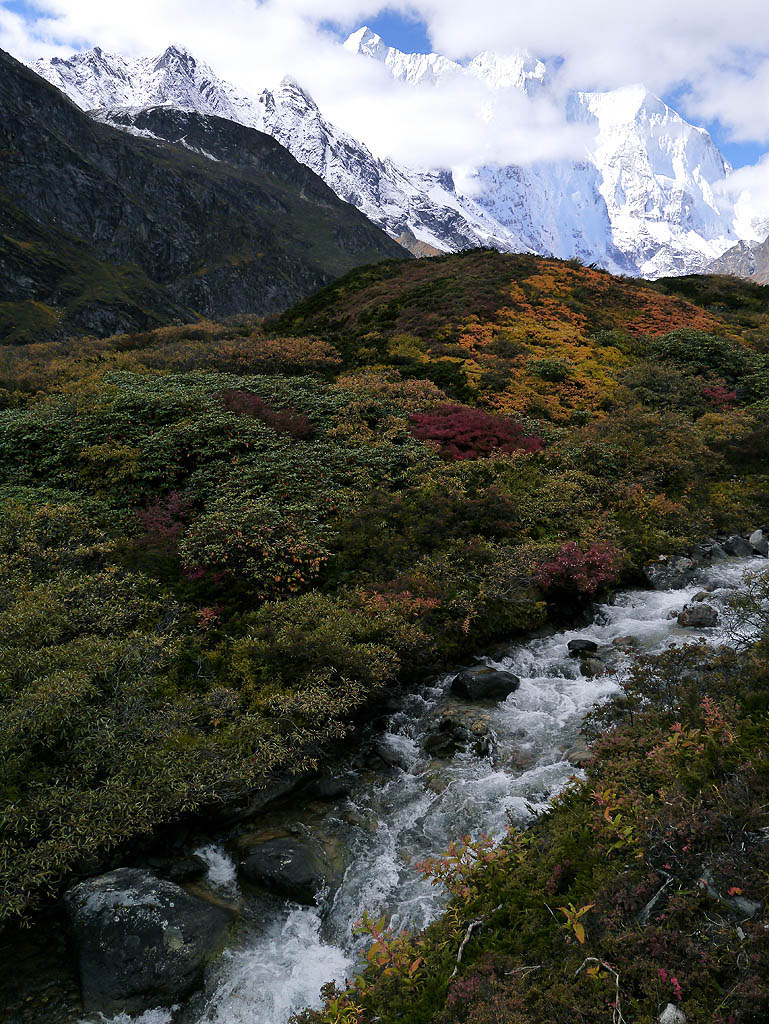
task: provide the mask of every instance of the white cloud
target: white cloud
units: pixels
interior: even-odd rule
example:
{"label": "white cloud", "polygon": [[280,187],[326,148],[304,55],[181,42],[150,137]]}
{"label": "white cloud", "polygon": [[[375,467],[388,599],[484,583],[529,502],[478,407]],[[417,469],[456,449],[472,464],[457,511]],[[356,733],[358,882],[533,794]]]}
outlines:
{"label": "white cloud", "polygon": [[351,31],[385,8],[423,19],[435,49],[455,59],[464,59],[488,48],[502,53],[525,47],[543,58],[559,57],[558,87],[607,88],[640,80],[660,95],[675,89],[683,98],[683,113],[704,120],[718,119],[735,139],[769,142],[769,20],[765,0],[646,0],[642,6],[635,0],[279,0],[161,0],[131,0],[130,4],[101,0],[36,0],[38,16],[24,23],[0,1],[0,45],[24,59],[96,45],[128,55],[156,54],[172,42],[183,44],[242,89],[254,93],[290,73],[312,93],[325,113],[380,153],[413,163],[460,166],[484,160],[526,161],[551,156],[573,156],[585,145],[575,126],[566,124],[559,105],[545,100],[531,104],[510,92],[490,128],[477,115],[489,98],[481,83],[453,82],[439,89],[414,91],[394,81],[378,63],[342,51],[339,38],[325,27],[331,22]]}
{"label": "white cloud", "polygon": [[735,226],[740,237],[762,241],[769,236],[769,153],[756,164],[738,169],[721,184],[720,190],[725,199],[734,203],[735,219]]}

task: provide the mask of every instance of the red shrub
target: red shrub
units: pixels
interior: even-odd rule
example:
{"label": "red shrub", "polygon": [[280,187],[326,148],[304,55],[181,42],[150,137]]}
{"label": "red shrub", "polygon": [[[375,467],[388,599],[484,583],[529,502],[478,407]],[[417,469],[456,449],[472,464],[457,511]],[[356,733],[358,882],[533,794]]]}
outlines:
{"label": "red shrub", "polygon": [[410,415],[409,419],[413,435],[420,440],[431,440],[440,443],[442,455],[448,459],[461,460],[478,459],[496,453],[510,453],[518,451],[535,452],[543,448],[543,441],[535,436],[525,436],[522,424],[506,418],[489,414],[480,410],[457,405],[443,405],[430,412]]}
{"label": "red shrub", "polygon": [[567,542],[562,547],[554,559],[541,565],[536,571],[535,577],[540,586],[546,590],[553,588],[565,590],[577,591],[584,594],[593,594],[604,584],[615,582],[619,576],[620,554],[614,545],[608,542],[595,542],[584,551],[573,542]]}
{"label": "red shrub", "polygon": [[227,389],[221,395],[224,407],[235,414],[258,419],[279,433],[286,433],[297,439],[308,439],[313,435],[315,427],[307,416],[293,407],[275,410],[256,394],[245,390]]}
{"label": "red shrub", "polygon": [[725,409],[730,408],[736,399],[736,392],[723,385],[711,385],[703,388],[702,393],[706,401],[712,406],[717,409]]}
{"label": "red shrub", "polygon": [[175,549],[177,543],[187,528],[186,516],[190,508],[189,502],[178,492],[172,492],[164,497],[158,499],[138,513],[146,531],[140,542],[148,547],[169,551]]}

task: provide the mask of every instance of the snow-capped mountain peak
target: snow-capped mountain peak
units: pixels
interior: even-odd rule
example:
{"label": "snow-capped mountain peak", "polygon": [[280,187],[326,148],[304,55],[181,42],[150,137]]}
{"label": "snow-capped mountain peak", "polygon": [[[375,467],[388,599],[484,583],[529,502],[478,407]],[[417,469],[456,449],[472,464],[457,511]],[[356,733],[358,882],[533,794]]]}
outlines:
{"label": "snow-capped mountain peak", "polygon": [[344,44],[346,50],[381,62],[395,79],[414,85],[437,85],[449,79],[474,78],[486,83],[491,89],[516,88],[528,93],[544,84],[547,74],[546,65],[527,50],[519,50],[507,55],[501,55],[491,51],[484,51],[466,65],[436,53],[406,53],[386,44],[380,36],[367,27],[363,27],[348,37]]}
{"label": "snow-capped mountain peak", "polygon": [[366,26],[347,38],[345,49],[384,66],[400,88],[484,88],[491,94],[479,114],[491,124],[509,101],[521,105],[521,92],[534,103],[544,97],[553,108],[560,102],[564,121],[584,126],[587,143],[583,157],[517,165],[462,167],[462,180],[470,182],[472,198],[457,191],[451,167],[431,172],[376,158],[367,146],[327,120],[307,90],[293,78],[285,78],[277,88],[252,97],[243,94],[182,46],[170,46],[157,57],[129,59],[96,48],[70,57],[38,61],[34,68],[82,107],[131,131],[131,110],[161,105],[217,115],[268,133],[325,180],[341,198],[353,204],[394,237],[420,254],[489,244],[505,251],[527,250],[566,258],[576,256],[615,271],[650,276],[698,271],[744,236],[731,204],[725,198],[724,182],[731,169],[705,130],[692,125],[640,84],[605,92],[572,92],[564,101],[553,91],[546,63],[526,51],[503,55],[485,51],[464,65],[436,53],[410,55],[390,46]]}
{"label": "snow-capped mountain peak", "polygon": [[535,89],[544,85],[547,78],[547,68],[545,64],[526,50],[521,50],[509,55],[500,55],[492,51],[484,51],[472,60],[467,68],[468,73],[488,84],[491,88],[500,89],[513,87],[531,94]]}
{"label": "snow-capped mountain peak", "polygon": [[367,26],[363,26],[348,37],[343,44],[348,51],[360,54],[384,61],[390,49],[381,37]]}
{"label": "snow-capped mountain peak", "polygon": [[393,47],[387,46],[381,37],[365,26],[348,37],[344,44],[346,50],[378,61],[383,64],[394,78],[412,84],[426,83],[434,85],[447,78],[462,74],[464,70],[460,64],[436,53],[422,54],[407,54]]}

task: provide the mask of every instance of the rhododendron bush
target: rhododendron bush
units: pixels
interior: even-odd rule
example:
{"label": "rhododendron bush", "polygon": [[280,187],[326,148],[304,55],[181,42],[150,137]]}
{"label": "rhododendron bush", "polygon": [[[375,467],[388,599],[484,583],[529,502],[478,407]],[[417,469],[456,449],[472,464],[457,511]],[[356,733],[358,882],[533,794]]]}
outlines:
{"label": "rhododendron bush", "polygon": [[468,460],[481,458],[496,454],[508,454],[516,452],[535,453],[544,447],[542,440],[532,435],[525,435],[523,425],[518,422],[459,405],[443,405],[428,413],[412,414],[409,418],[414,436],[421,440],[436,441],[440,446],[442,455],[447,459]]}
{"label": "rhododendron bush", "polygon": [[608,542],[596,542],[583,549],[571,540],[563,545],[555,557],[539,566],[535,574],[538,583],[546,590],[558,589],[567,590],[574,590],[582,594],[592,595],[601,588],[618,580],[621,566],[620,553],[614,545]]}

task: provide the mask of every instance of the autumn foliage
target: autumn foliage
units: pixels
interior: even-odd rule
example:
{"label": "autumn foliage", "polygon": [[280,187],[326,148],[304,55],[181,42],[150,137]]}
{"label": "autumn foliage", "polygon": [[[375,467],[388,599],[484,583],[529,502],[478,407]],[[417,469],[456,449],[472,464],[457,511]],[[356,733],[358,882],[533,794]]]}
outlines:
{"label": "autumn foliage", "polygon": [[596,542],[583,549],[570,540],[562,546],[554,558],[543,563],[536,572],[537,582],[547,591],[556,589],[577,591],[582,594],[593,594],[602,587],[618,580],[621,560],[619,552],[614,545],[608,542]]}
{"label": "autumn foliage", "polygon": [[472,460],[495,454],[509,454],[515,452],[535,453],[543,448],[543,441],[532,435],[525,435],[523,424],[508,419],[458,405],[443,405],[428,413],[412,414],[409,418],[414,436],[419,439],[437,442],[440,446],[442,455],[449,460]]}

